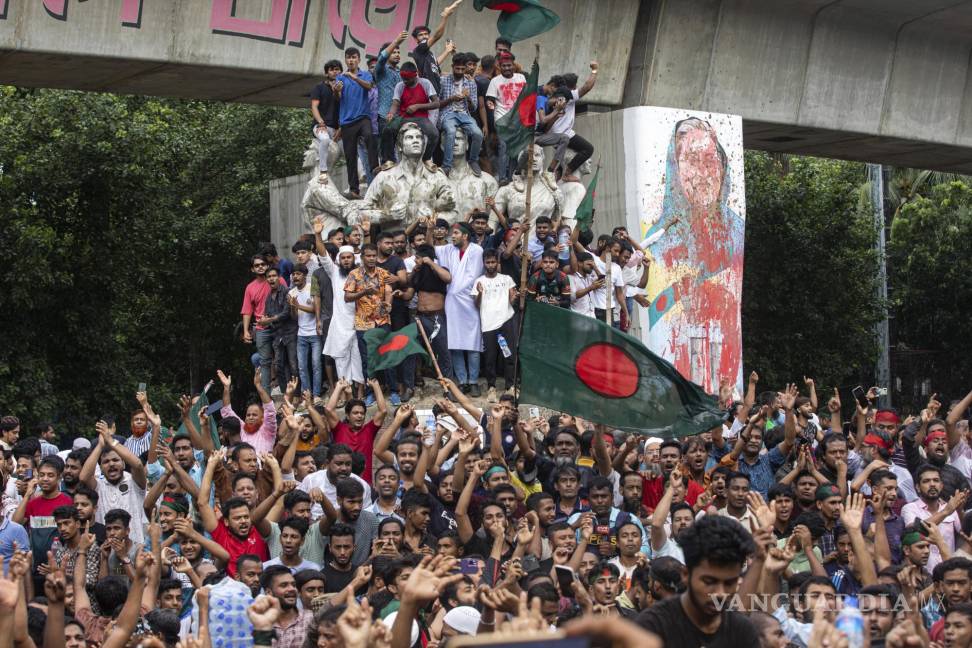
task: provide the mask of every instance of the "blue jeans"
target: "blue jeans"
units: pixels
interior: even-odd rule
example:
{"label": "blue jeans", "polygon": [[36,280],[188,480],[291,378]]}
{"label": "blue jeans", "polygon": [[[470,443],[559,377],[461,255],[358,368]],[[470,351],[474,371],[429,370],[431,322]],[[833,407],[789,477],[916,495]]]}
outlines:
{"label": "blue jeans", "polygon": [[457,129],[462,129],[466,135],[469,144],[468,149],[468,159],[478,161],[483,139],[482,133],[475,121],[468,113],[448,112],[442,117],[441,126],[444,134],[443,147],[443,168],[451,169],[453,165],[454,143]]}
{"label": "blue jeans", "polygon": [[478,382],[480,366],[480,352],[474,351],[450,350],[451,361],[453,371],[456,377],[456,383],[460,385],[472,385]]}
{"label": "blue jeans", "polygon": [[[322,376],[322,345],[319,335],[311,336],[297,336],[297,349],[301,390],[311,390],[314,397],[321,396]],[[310,363],[306,356],[310,353]],[[312,370],[312,377],[308,370]]]}
{"label": "blue jeans", "polygon": [[[357,340],[362,367],[362,372],[366,379],[375,376],[368,368],[368,362],[367,345],[364,338],[365,331],[356,331]],[[391,391],[397,391],[396,367],[383,370],[385,381]],[[383,325],[385,326],[375,327],[386,331],[390,331],[390,325]]]}
{"label": "blue jeans", "polygon": [[270,392],[271,370],[274,336],[273,332],[268,330],[254,330],[254,340],[257,351],[260,357],[261,383],[264,390],[268,393]]}

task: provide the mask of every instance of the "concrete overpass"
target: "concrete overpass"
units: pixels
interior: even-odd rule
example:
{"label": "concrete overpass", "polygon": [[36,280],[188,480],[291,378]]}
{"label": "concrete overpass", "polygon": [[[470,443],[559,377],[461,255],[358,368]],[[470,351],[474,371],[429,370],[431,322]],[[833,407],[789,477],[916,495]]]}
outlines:
{"label": "concrete overpass", "polygon": [[[557,29],[542,36],[541,74],[573,70],[583,75],[588,59],[598,58],[603,70],[590,101],[605,110],[623,106],[658,105],[743,115],[746,147],[972,173],[972,66],[972,0],[558,0],[545,1],[564,19]],[[400,31],[421,23],[436,23],[445,0],[0,0],[0,83],[300,106],[324,62],[353,44],[372,52]],[[453,19],[449,32],[461,50],[492,51],[495,13],[476,13],[468,1]],[[532,42],[516,45],[522,61],[530,57]]]}

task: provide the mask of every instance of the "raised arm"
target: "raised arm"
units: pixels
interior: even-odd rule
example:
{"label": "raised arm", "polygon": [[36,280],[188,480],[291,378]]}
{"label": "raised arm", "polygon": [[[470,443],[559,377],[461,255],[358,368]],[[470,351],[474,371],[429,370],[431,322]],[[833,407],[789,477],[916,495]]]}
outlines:
{"label": "raised arm", "polygon": [[310,390],[305,390],[303,393],[304,402],[311,420],[319,436],[321,443],[330,443],[330,427],[325,417],[318,411],[314,405],[313,398]]}
{"label": "raised arm", "polygon": [[373,450],[374,457],[380,460],[383,464],[390,465],[394,465],[395,459],[394,455],[389,448],[394,438],[395,434],[412,414],[413,410],[411,406],[407,404],[403,404],[397,410],[391,424],[382,430],[374,441]]}
{"label": "raised arm", "polygon": [[972,391],[970,391],[959,403],[948,412],[945,420],[948,437],[948,446],[950,450],[957,445],[961,439],[961,435],[956,428],[958,421],[961,420],[963,414],[972,404]]}
{"label": "raised arm", "polygon": [[604,436],[606,430],[605,426],[598,423],[595,427],[595,432],[592,441],[592,453],[600,475],[607,477],[613,472],[613,469]]}
{"label": "raised arm", "polygon": [[86,570],[84,567],[87,563],[87,555],[93,548],[96,539],[94,534],[89,531],[90,523],[86,525],[84,532],[79,539],[79,546],[72,578],[74,593],[74,603],[75,615],[79,610],[86,609],[91,610],[91,604],[86,589]]}
{"label": "raised arm", "polygon": [[490,408],[489,435],[490,435],[490,455],[494,460],[506,464],[506,459],[502,444],[502,421],[503,407],[498,404],[492,404]]}
{"label": "raised arm", "polygon": [[784,426],[785,434],[784,440],[779,445],[779,450],[784,457],[788,455],[794,444],[797,434],[797,430],[795,416],[793,410],[795,401],[798,391],[796,385],[790,383],[782,394],[781,401],[786,413]]}
{"label": "raised arm", "polygon": [[79,481],[93,490],[97,490],[97,481],[95,473],[101,455],[105,446],[105,439],[108,429],[106,424],[102,421],[98,421],[95,426],[96,430],[100,436],[99,440],[95,443],[83,465],[79,475]]}
{"label": "raised arm", "polygon": [[110,448],[115,451],[128,467],[130,473],[135,484],[144,489],[146,486],[146,474],[145,467],[137,457],[124,445],[113,439],[107,432],[107,427],[103,437],[103,442],[107,441]]}
{"label": "raised arm", "polygon": [[337,404],[343,393],[346,391],[350,392],[351,386],[344,378],[340,378],[337,382],[325,406],[324,416],[332,430],[340,421],[337,411]]}
{"label": "raised arm", "polygon": [[181,420],[185,426],[193,448],[199,449],[203,453],[204,457],[208,457],[215,449],[212,438],[212,436],[209,432],[209,420],[205,412],[207,408],[201,407],[197,413],[198,429],[193,419],[191,411],[192,407],[192,401],[188,395],[182,395],[179,402]]}
{"label": "raised arm", "polygon": [[173,474],[171,464],[167,458],[163,458],[162,462],[165,469],[162,475],[151,487],[146,494],[143,504],[143,509],[147,519],[152,519],[152,515],[157,502],[164,492],[167,480]]}
{"label": "raised arm", "polygon": [[848,532],[855,556],[856,562],[860,569],[861,577],[861,585],[866,586],[877,583],[877,576],[872,558],[865,541],[862,531],[862,523],[865,504],[865,497],[858,492],[847,497],[846,504],[840,515],[841,523]]}
{"label": "raised arm", "polygon": [[140,391],[136,393],[136,398],[145,413],[148,420],[151,426],[151,435],[146,464],[154,464],[157,460],[157,451],[161,430],[161,421],[160,417],[154,410],[148,400],[146,392]]}
{"label": "raised arm", "polygon": [[814,379],[804,376],[803,378],[804,382],[808,389],[808,395],[810,399],[810,404],[814,411],[816,411],[818,407],[818,399],[815,387],[815,383]]}
{"label": "raised arm", "polygon": [[478,421],[482,419],[483,413],[456,385],[450,378],[443,377],[438,379],[442,387],[453,395],[460,406],[468,412],[474,419]]}
{"label": "raised arm", "polygon": [[[207,494],[210,492],[215,471],[217,466],[224,460],[226,453],[226,449],[222,448],[210,455],[200,484],[200,493]],[[199,513],[199,517],[204,529],[209,533],[216,529],[218,522],[214,511],[207,496],[196,499],[197,509]]]}
{"label": "raised arm", "polygon": [[375,426],[380,428],[383,424],[388,412],[388,406],[379,381],[374,378],[370,378],[367,382],[372,389],[374,394],[377,408],[372,420]]}
{"label": "raised arm", "polygon": [[142,597],[147,585],[149,571],[155,563],[154,556],[147,552],[142,552],[136,557],[135,576],[132,582],[124,605],[109,636],[104,641],[101,648],[122,648],[126,645],[133,634],[141,613]]}
{"label": "raised arm", "polygon": [[280,500],[289,492],[296,488],[296,482],[289,481],[281,483],[279,487],[275,486],[270,496],[259,503],[251,512],[251,522],[257,529],[261,536],[266,537],[270,535],[271,531],[271,525],[267,517],[276,504]]}
{"label": "raised arm", "polygon": [[652,515],[650,532],[651,540],[651,547],[653,552],[661,550],[668,540],[668,535],[665,529],[665,524],[668,518],[669,513],[674,493],[673,484],[682,479],[680,467],[676,467],[670,474],[663,496],[656,507]]}
{"label": "raised arm", "polygon": [[593,88],[596,82],[598,71],[598,65],[597,61],[591,61],[589,65],[591,71],[589,77],[578,90],[579,97],[583,97],[590,92]]}
{"label": "raised arm", "polygon": [[481,460],[476,463],[463,488],[455,508],[455,517],[457,524],[460,541],[464,544],[468,543],[474,535],[475,531],[468,514],[468,510],[476,484],[484,473],[486,468],[486,460]]}
{"label": "raised arm", "polygon": [[224,547],[205,535],[197,532],[193,525],[192,521],[186,517],[176,518],[173,524],[174,528],[179,534],[193,539],[197,542],[215,559],[221,561],[225,566],[230,560],[230,554]]}
{"label": "raised arm", "polygon": [[260,377],[260,369],[257,368],[254,374],[254,378],[253,382],[258,395],[262,403],[265,404],[272,403],[272,400],[270,396],[262,386],[262,383]]}
{"label": "raised arm", "polygon": [[430,49],[444,34],[447,22],[449,18],[456,10],[463,0],[456,0],[442,11],[440,15],[441,19],[438,25],[427,42],[427,45]]}

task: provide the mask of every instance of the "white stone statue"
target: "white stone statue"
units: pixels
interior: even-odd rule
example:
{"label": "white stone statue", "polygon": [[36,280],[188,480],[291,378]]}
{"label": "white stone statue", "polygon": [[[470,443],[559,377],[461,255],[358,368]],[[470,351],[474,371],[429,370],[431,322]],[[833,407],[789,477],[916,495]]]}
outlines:
{"label": "white stone statue", "polygon": [[430,162],[423,162],[422,156],[427,144],[426,137],[416,123],[405,123],[398,134],[396,145],[399,160],[397,164],[387,163],[370,184],[358,210],[349,222],[354,225],[366,218],[372,223],[394,223],[404,228],[417,221],[430,216],[455,222],[457,216],[453,188],[445,174]]}
{"label": "white stone statue", "polygon": [[308,182],[301,204],[306,224],[312,229],[314,220],[318,215],[323,216],[324,231],[325,235],[333,229],[342,228],[349,224],[357,222],[357,212],[362,203],[362,200],[348,200],[332,181],[321,183],[316,175]]}
{"label": "white stone statue", "polygon": [[487,197],[495,197],[498,189],[498,184],[494,177],[483,171],[480,176],[476,176],[466,160],[466,155],[468,148],[468,140],[464,131],[457,129],[454,142],[453,168],[448,177],[449,182],[453,190],[456,206],[456,213],[463,221],[470,211],[487,211],[490,215],[489,227],[495,229],[497,219],[494,213],[486,207],[485,201]]}
{"label": "white stone statue", "polygon": [[[546,216],[554,220],[563,213],[564,195],[557,185],[553,174],[544,170],[544,154],[542,146],[534,146],[533,163],[533,186],[531,198],[531,228],[539,216]],[[504,213],[507,219],[515,219],[522,222],[526,206],[526,169],[527,149],[519,157],[519,171],[515,173],[511,182],[498,190],[495,200],[497,209]]]}
{"label": "white stone statue", "polygon": [[[590,158],[580,166],[578,170],[581,181],[563,182],[558,183],[559,188],[563,195],[562,223],[568,225],[573,229],[576,223],[576,212],[586,194],[587,185],[583,180],[583,176],[592,174],[592,164]],[[576,153],[569,149],[564,164],[568,166]]]}
{"label": "white stone statue", "polygon": [[[338,191],[346,194],[348,189],[345,157],[342,143],[331,140],[328,149],[328,182],[334,184]],[[303,167],[305,171],[314,171],[316,181],[319,158],[319,142],[313,138],[304,153]],[[359,177],[366,177],[363,165],[359,157]]]}

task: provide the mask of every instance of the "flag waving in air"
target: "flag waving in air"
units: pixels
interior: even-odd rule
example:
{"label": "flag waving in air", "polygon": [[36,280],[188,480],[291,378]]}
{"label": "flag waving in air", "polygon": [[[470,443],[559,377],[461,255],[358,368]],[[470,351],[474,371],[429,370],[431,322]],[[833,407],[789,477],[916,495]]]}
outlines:
{"label": "flag waving in air", "polygon": [[597,184],[601,168],[599,163],[596,169],[595,173],[588,186],[584,197],[576,210],[575,217],[577,225],[583,231],[589,231],[591,228],[594,210],[594,201]]}
{"label": "flag waving in air", "polygon": [[511,110],[496,121],[496,128],[498,136],[506,143],[508,156],[515,159],[528,145],[536,127],[536,103],[539,73],[538,61],[534,60],[530,73]]}
{"label": "flag waving in air", "polygon": [[681,376],[673,365],[649,351],[639,340],[617,330],[594,318],[575,313],[570,310],[530,301],[527,308],[519,350],[522,370],[521,401],[543,405],[615,428],[670,437],[681,437],[707,431],[722,424],[722,413],[715,397],[705,393],[702,388]]}
{"label": "flag waving in air", "polygon": [[416,324],[412,323],[396,331],[388,331],[379,328],[373,329],[363,334],[367,346],[368,362],[367,372],[370,377],[380,370],[396,367],[408,357],[414,355],[420,355],[428,359],[428,355],[421,343],[417,341],[418,335]]}
{"label": "flag waving in air", "polygon": [[501,36],[515,42],[535,36],[547,31],[559,24],[560,18],[555,12],[542,6],[538,0],[475,0],[474,6],[477,11],[485,9],[501,11],[497,21],[497,28]]}

